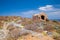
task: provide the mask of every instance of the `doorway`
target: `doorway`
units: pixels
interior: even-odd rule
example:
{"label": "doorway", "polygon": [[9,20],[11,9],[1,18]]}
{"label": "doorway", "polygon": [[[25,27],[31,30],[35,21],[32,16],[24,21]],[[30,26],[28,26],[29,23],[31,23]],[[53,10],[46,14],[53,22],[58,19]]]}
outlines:
{"label": "doorway", "polygon": [[45,18],[44,14],[43,16],[42,14],[41,19],[44,20]]}

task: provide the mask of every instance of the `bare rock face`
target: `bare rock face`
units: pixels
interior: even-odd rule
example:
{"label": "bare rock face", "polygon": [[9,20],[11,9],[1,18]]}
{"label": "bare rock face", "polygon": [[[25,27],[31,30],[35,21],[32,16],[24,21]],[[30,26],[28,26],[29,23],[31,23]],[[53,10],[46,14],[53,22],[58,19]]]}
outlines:
{"label": "bare rock face", "polygon": [[1,29],[0,32],[0,40],[7,40],[8,32],[8,30]]}

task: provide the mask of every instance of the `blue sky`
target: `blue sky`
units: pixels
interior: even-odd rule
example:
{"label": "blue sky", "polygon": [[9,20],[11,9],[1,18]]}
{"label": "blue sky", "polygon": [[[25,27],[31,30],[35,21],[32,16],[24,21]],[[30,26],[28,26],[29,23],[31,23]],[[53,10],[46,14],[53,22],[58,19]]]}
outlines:
{"label": "blue sky", "polygon": [[44,12],[48,15],[49,19],[60,19],[60,0],[0,0],[0,16],[19,16],[31,18],[33,14],[38,14],[36,13]]}

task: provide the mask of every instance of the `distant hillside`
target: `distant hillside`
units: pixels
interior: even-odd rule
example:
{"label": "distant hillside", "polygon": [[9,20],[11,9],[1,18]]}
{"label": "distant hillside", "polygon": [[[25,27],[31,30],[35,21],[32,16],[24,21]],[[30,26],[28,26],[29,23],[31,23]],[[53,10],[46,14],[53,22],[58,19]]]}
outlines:
{"label": "distant hillside", "polygon": [[60,21],[60,19],[49,19],[55,21],[53,20],[57,21]]}

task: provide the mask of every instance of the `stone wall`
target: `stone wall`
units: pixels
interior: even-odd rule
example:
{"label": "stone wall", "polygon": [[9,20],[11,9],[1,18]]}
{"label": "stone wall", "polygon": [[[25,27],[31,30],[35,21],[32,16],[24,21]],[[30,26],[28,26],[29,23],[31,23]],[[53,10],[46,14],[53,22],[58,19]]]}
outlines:
{"label": "stone wall", "polygon": [[33,20],[36,21],[46,21],[48,18],[48,16],[44,13],[43,12],[39,14],[34,14],[33,16]]}

